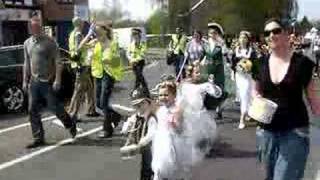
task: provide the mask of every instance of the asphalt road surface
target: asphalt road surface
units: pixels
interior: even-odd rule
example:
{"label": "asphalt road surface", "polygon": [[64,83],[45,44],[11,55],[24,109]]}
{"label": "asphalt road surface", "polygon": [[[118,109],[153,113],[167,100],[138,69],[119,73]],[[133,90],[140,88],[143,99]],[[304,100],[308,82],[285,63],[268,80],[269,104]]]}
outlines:
{"label": "asphalt road surface", "polygon": [[[25,149],[25,145],[32,142],[31,131],[25,114],[15,115],[0,115],[0,180],[137,180],[139,175],[140,157],[138,156],[133,159],[126,161],[121,160],[119,149],[124,143],[124,138],[120,136],[118,131],[113,139],[109,140],[99,139],[96,134],[101,130],[102,121],[102,117],[96,118],[89,118],[82,116],[83,122],[79,123],[78,127],[81,131],[75,141],[71,140],[68,131],[62,128],[50,114],[45,113],[44,118],[44,128],[46,132],[46,139],[49,145],[31,150]],[[198,180],[263,180],[263,170],[257,163],[256,159],[255,144],[255,129],[254,125],[244,130],[237,130],[239,111],[236,106],[229,106],[225,112],[222,120],[217,121],[219,130],[219,137],[213,151],[212,156],[207,158],[203,163],[193,169],[193,179]],[[122,114],[126,115],[130,107],[128,95],[130,90],[133,86],[133,78],[132,73],[128,72],[126,76],[125,80],[117,84],[115,88],[112,100],[112,104],[120,110]],[[159,80],[160,76],[164,73],[171,73],[172,69],[165,65],[165,61],[160,61],[150,64],[145,70],[145,75],[150,87],[153,87]],[[308,171],[308,179],[314,179],[315,169],[318,157],[317,153],[314,153],[312,162]]]}

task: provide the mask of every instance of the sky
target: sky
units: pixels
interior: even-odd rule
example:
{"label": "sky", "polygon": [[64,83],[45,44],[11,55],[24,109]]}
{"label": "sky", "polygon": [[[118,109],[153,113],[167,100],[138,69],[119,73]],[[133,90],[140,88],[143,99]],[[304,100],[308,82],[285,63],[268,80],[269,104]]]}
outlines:
{"label": "sky", "polygon": [[305,15],[310,19],[320,19],[320,0],[298,0],[299,6],[299,18],[301,18]]}
{"label": "sky", "polygon": [[[127,10],[130,14],[133,19],[145,20],[146,19],[151,15],[154,10],[148,2],[150,2],[150,0],[116,0],[119,1],[123,6],[124,10]],[[320,0],[298,0],[299,6],[299,17],[297,18],[301,19],[305,14],[309,19],[320,19]],[[90,8],[94,8],[103,7],[104,1],[110,2],[113,0],[89,0],[89,4]]]}
{"label": "sky", "polygon": [[[124,10],[129,12],[132,19],[139,20],[146,20],[154,11],[154,10],[149,2],[151,1],[149,0],[116,0],[119,1],[122,5]],[[112,0],[89,0],[89,7],[93,9],[101,7],[103,7],[105,1],[110,3],[111,6],[112,4]]]}

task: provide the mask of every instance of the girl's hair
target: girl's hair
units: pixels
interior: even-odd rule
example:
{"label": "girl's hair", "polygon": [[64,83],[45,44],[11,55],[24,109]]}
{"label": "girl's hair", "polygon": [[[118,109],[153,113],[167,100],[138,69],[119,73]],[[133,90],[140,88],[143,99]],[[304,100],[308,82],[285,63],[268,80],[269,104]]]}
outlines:
{"label": "girl's hair", "polygon": [[109,28],[105,26],[100,26],[106,33],[106,37],[110,40],[112,40],[112,36],[113,38],[112,34],[112,30]]}
{"label": "girl's hair", "polygon": [[166,82],[162,82],[159,87],[159,91],[161,89],[166,89],[175,96],[176,95],[177,87],[175,83],[176,82],[168,81],[164,81]]}
{"label": "girl's hair", "polygon": [[199,34],[201,40],[203,36],[203,35],[201,31],[199,30],[193,30],[193,34],[192,32],[193,36],[195,33]]}
{"label": "girl's hair", "polygon": [[200,62],[201,61],[197,60],[195,61],[187,67],[186,72],[187,79],[188,78],[192,78],[192,75],[195,68],[199,68],[200,66]]}

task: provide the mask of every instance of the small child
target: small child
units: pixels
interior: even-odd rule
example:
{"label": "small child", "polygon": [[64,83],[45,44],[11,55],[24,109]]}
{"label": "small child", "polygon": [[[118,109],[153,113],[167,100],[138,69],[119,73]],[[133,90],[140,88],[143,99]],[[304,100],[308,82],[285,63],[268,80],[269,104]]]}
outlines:
{"label": "small child", "polygon": [[154,133],[157,126],[157,122],[156,117],[153,113],[152,104],[152,100],[143,92],[138,89],[133,91],[132,95],[132,99],[133,99],[131,103],[136,110],[136,113],[129,117],[122,130],[122,134],[123,133],[128,135],[127,140],[124,146],[120,150],[122,154],[130,154],[140,152],[142,155],[141,171],[140,176],[140,180],[152,180],[153,176],[153,172],[151,166],[152,157],[151,146],[151,142],[153,138]]}

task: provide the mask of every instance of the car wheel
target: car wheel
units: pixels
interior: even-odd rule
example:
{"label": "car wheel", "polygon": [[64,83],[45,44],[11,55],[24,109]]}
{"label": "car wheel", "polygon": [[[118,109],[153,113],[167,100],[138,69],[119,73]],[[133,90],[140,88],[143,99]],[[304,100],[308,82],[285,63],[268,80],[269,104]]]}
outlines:
{"label": "car wheel", "polygon": [[6,111],[11,112],[17,112],[23,110],[23,109],[25,105],[25,97],[22,89],[15,85],[10,85],[12,86],[8,86],[4,91],[2,96],[1,97],[2,103]]}

